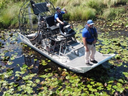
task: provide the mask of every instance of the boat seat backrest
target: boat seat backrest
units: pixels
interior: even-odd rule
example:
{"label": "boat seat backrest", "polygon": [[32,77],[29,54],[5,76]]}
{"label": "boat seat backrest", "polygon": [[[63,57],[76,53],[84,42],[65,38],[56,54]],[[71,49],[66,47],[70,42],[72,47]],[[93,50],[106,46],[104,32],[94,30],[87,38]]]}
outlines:
{"label": "boat seat backrest", "polygon": [[35,2],[31,0],[30,2],[33,10],[34,14],[37,15],[40,13],[49,11],[47,5],[46,7],[47,3],[46,2],[40,3],[35,3]]}
{"label": "boat seat backrest", "polygon": [[47,17],[46,18],[46,22],[48,25],[50,27],[54,25],[55,25],[54,18],[54,16],[49,16]]}

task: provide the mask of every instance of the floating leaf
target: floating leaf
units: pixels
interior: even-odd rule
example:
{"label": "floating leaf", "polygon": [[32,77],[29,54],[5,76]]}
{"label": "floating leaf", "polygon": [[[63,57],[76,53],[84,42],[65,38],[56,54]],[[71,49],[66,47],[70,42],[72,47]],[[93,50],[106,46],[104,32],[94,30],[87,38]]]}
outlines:
{"label": "floating leaf", "polygon": [[37,59],[34,59],[34,61],[37,61]]}
{"label": "floating leaf", "polygon": [[35,82],[37,83],[40,83],[40,80],[38,79],[37,78]]}

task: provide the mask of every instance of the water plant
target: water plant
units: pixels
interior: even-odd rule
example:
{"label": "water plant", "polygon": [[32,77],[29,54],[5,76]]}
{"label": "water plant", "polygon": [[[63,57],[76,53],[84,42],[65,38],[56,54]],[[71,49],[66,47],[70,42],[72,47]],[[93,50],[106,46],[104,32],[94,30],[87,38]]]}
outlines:
{"label": "water plant", "polygon": [[[72,96],[77,94],[78,96],[82,96],[89,95],[93,96],[97,95],[98,96],[103,95],[107,96],[115,94],[124,94],[124,91],[128,89],[127,85],[127,81],[125,77],[127,78],[127,71],[118,72],[119,68],[123,67],[123,69],[127,70],[127,60],[122,58],[123,57],[128,56],[124,53],[128,49],[124,50],[120,50],[128,43],[124,41],[124,37],[120,38],[115,38],[111,39],[111,40],[107,38],[110,34],[111,33],[107,32],[99,35],[99,40],[102,41],[97,46],[97,50],[98,50],[103,53],[111,53],[116,52],[117,56],[114,60],[114,58],[107,63],[103,64],[103,66],[100,66],[84,74],[77,74],[69,71],[54,64],[54,67],[50,60],[42,60],[42,56],[34,51],[32,49],[25,45],[23,46],[25,62],[23,60],[22,63],[16,64],[18,66],[12,67],[15,65],[14,62],[10,63],[12,64],[7,63],[7,66],[1,66],[0,77],[1,81],[0,82],[0,89],[3,94],[3,96],[7,95],[11,96],[12,95],[16,96],[17,95],[36,95],[41,96],[45,94],[46,95],[51,96],[70,95]],[[15,53],[13,50],[12,52],[16,54],[10,54],[10,56],[8,55],[11,58],[4,57],[9,62],[14,61],[19,53]],[[13,41],[17,41],[17,39],[11,39],[18,35],[16,35],[12,36],[9,32],[6,40]],[[11,45],[9,44],[19,44],[17,43],[5,43],[9,46]],[[10,51],[4,51],[6,52],[3,55],[1,54],[2,57]],[[117,65],[121,62],[123,63],[119,66]],[[122,55],[119,58],[118,54]],[[80,25],[78,29],[82,27]],[[96,74],[92,73],[96,71]],[[121,45],[118,43],[122,42]],[[20,46],[23,45],[22,42]],[[112,50],[107,50],[110,48]],[[125,66],[122,65],[125,64]]]}
{"label": "water plant", "polygon": [[[0,52],[0,94],[4,96],[29,96],[33,95],[37,96],[41,96],[45,95],[50,96],[76,96],[74,95],[81,96],[105,96],[120,95],[125,96],[128,92],[128,81],[127,83],[128,77],[128,64],[127,66],[128,60],[127,61],[128,54],[127,56],[128,50],[128,35],[126,30],[128,30],[128,28],[124,25],[127,25],[128,17],[127,19],[127,14],[123,14],[118,18],[113,19],[115,20],[105,20],[97,19],[97,21],[95,21],[95,25],[98,29],[99,36],[98,38],[99,40],[96,46],[96,49],[100,52],[105,54],[114,53],[116,54],[115,58],[112,58],[112,59],[84,74],[77,74],[57,65],[41,55],[26,45],[20,42],[20,41],[17,36],[17,32],[16,34],[14,30],[7,30],[1,31],[0,36],[0,42],[1,47]],[[77,32],[78,39],[81,40],[81,33],[79,33],[79,30],[84,27],[85,22],[80,23],[72,22],[74,30]]]}

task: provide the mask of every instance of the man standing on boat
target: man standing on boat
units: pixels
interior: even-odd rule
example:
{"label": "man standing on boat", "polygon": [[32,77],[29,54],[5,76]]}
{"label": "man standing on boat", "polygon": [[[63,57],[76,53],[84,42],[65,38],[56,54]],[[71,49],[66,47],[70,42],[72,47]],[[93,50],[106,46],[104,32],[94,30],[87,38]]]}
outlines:
{"label": "man standing on boat", "polygon": [[64,7],[62,12],[60,7],[56,7],[56,12],[54,16],[55,21],[57,24],[58,27],[60,25],[58,24],[64,25],[63,18],[63,14],[67,13],[66,9]]}
{"label": "man standing on boat", "polygon": [[85,63],[88,64],[90,63],[88,62],[97,63],[97,61],[96,61],[94,56],[95,56],[96,51],[95,46],[96,41],[97,43],[97,37],[98,37],[96,28],[92,25],[94,24],[92,20],[88,20],[86,25],[85,26],[85,27],[82,32],[82,36],[84,47],[85,45]]}

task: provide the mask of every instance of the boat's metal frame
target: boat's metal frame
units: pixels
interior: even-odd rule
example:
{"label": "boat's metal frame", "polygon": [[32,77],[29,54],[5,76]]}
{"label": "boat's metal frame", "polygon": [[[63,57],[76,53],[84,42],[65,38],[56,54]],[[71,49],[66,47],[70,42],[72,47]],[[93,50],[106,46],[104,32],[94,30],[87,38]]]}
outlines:
{"label": "boat's metal frame", "polygon": [[[31,0],[27,2],[21,7],[19,17],[19,26],[20,30],[19,35],[20,39],[26,44],[46,57],[58,64],[62,66],[78,73],[84,73],[99,65],[115,56],[115,54],[102,54],[98,52],[96,52],[96,59],[99,61],[97,62],[99,63],[95,64],[86,65],[84,61],[84,56],[85,52],[84,45],[80,42],[76,40],[75,35],[75,31],[72,29],[70,24],[66,23],[64,27],[65,28],[68,30],[63,32],[61,28],[56,26],[53,22],[54,22],[54,17],[55,9],[53,5],[49,0],[45,0],[44,2],[36,3]],[[43,20],[40,19],[43,18]]]}

